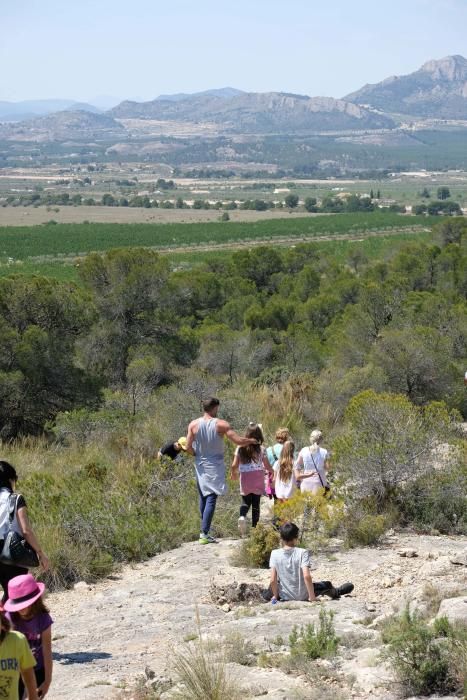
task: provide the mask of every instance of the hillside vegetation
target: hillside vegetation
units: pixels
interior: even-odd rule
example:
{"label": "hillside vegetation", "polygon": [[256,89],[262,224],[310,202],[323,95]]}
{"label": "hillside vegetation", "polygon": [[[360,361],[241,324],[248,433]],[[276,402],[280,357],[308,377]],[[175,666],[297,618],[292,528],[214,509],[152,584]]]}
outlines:
{"label": "hillside vegetation", "polygon": [[[261,246],[209,261],[196,269],[171,271],[168,259],[143,248],[116,249],[87,256],[80,266],[81,286],[37,276],[13,276],[0,279],[0,424],[4,457],[17,464],[37,529],[54,562],[54,580],[63,584],[109,571],[114,561],[144,557],[197,535],[196,491],[190,461],[170,466],[154,461],[159,445],[184,433],[189,420],[198,413],[202,395],[219,394],[223,414],[239,431],[251,420],[262,420],[269,440],[280,423],[289,426],[298,444],[303,444],[310,427],[319,424],[327,433],[336,461],[336,495],[342,490],[349,508],[345,520],[330,525],[350,542],[373,542],[391,522],[410,522],[423,529],[451,532],[466,531],[465,455],[458,446],[460,418],[467,415],[463,375],[466,363],[467,313],[466,227],[462,218],[443,222],[435,232],[439,245],[415,242],[400,249],[390,261],[370,261],[357,249],[351,250],[344,266],[309,242],[281,250]],[[217,524],[220,533],[232,533],[236,507],[236,496],[223,500]],[[435,480],[432,473],[440,458],[436,450],[440,442],[448,446],[442,470]]]}

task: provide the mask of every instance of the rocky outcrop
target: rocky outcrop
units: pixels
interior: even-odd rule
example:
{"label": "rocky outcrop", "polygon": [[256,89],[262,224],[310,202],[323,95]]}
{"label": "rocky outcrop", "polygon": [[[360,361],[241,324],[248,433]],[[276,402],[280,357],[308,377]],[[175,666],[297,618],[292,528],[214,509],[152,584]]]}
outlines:
{"label": "rocky outcrop", "polygon": [[467,568],[451,562],[461,556],[466,546],[467,539],[393,534],[378,548],[360,548],[344,552],[336,541],[332,555],[324,553],[317,557],[312,574],[315,580],[330,580],[338,584],[351,579],[356,586],[352,595],[336,601],[327,599],[318,603],[281,603],[274,606],[257,600],[257,592],[268,583],[268,571],[234,568],[229,561],[239,541],[227,540],[204,547],[191,543],[136,565],[123,567],[119,573],[95,585],[79,585],[74,590],[51,595],[48,600],[55,621],[53,646],[55,657],[54,682],[48,697],[52,700],[104,700],[119,697],[119,688],[141,679],[168,700],[177,682],[173,665],[173,656],[195,644],[200,629],[204,640],[212,640],[218,648],[229,639],[247,645],[247,660],[234,656],[227,662],[231,673],[242,685],[244,698],[267,695],[268,699],[281,700],[295,697],[311,697],[309,681],[302,675],[289,675],[279,668],[258,667],[257,658],[288,653],[288,638],[293,626],[316,622],[321,609],[332,610],[336,629],[341,641],[336,659],[313,662],[316,681],[336,696],[364,700],[395,700],[397,696],[390,669],[380,660],[380,628],[383,621],[409,603],[430,616],[446,613],[451,619],[459,619],[467,605]]}
{"label": "rocky outcrop", "polygon": [[459,597],[443,599],[442,601],[436,618],[445,617],[452,623],[461,622],[467,625],[467,595]]}
{"label": "rocky outcrop", "polygon": [[438,60],[429,60],[416,72],[403,76],[393,76],[375,84],[368,84],[359,90],[346,96],[344,99],[362,105],[368,105],[388,113],[395,113],[419,117],[467,120],[467,60],[458,54]]}
{"label": "rocky outcrop", "polygon": [[141,103],[125,101],[108,112],[113,118],[128,119],[132,118],[177,121],[220,123],[225,131],[247,133],[262,133],[273,132],[290,133],[301,131],[393,128],[395,122],[389,117],[375,113],[350,102],[327,97],[312,97],[285,93],[272,92],[268,93],[244,93],[228,98],[208,94],[194,95],[176,101],[159,99]]}

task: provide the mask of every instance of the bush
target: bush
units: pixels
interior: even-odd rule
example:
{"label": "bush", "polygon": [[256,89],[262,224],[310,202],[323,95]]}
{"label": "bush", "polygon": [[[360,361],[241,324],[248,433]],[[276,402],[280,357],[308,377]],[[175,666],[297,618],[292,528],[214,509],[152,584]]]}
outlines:
{"label": "bush", "polygon": [[467,634],[465,628],[455,629],[446,618],[437,619],[432,627],[416,613],[411,613],[408,606],[404,613],[390,622],[383,631],[382,638],[384,643],[388,645],[383,655],[391,664],[406,694],[427,695],[438,693],[445,695],[462,690],[463,683],[462,676],[465,669]]}
{"label": "bush", "polygon": [[251,641],[247,640],[238,632],[232,632],[224,638],[225,659],[228,663],[236,663],[245,666],[251,666],[256,665],[255,648]]}
{"label": "bush", "polygon": [[188,647],[183,653],[179,653],[175,658],[174,668],[184,689],[177,692],[173,696],[185,700],[239,700],[241,694],[237,686],[228,674],[226,662],[220,647],[204,641],[200,634],[199,641]]}
{"label": "bush", "polygon": [[324,490],[316,494],[304,493],[297,491],[294,496],[283,503],[276,503],[274,511],[280,522],[294,522],[300,527],[300,545],[307,547],[315,553],[327,545],[331,536],[335,536],[345,521],[344,514],[344,504],[341,498],[337,496],[330,500],[325,496]]}
{"label": "bush", "polygon": [[268,568],[270,557],[272,550],[279,547],[280,543],[280,538],[278,532],[270,525],[259,524],[251,530],[251,534],[249,538],[242,541],[240,548],[233,556],[233,565],[242,566],[257,568]]}
{"label": "bush", "polygon": [[437,460],[435,449],[440,442],[447,442],[453,435],[457,416],[449,412],[445,404],[438,402],[432,402],[422,407],[414,406],[407,396],[387,393],[378,394],[371,389],[358,394],[351,399],[345,413],[345,428],[334,444],[337,464],[353,483],[358,495],[375,497],[381,510],[391,503],[401,486],[406,482],[409,475],[413,478],[423,474],[432,474]]}
{"label": "bush", "polygon": [[48,473],[37,471],[27,475],[22,481],[21,489],[27,500],[32,521],[40,542],[51,559],[52,569],[45,576],[50,587],[66,586],[83,579],[91,581],[109,573],[116,562],[141,560],[194,538],[198,531],[197,497],[191,466],[183,462],[171,463],[169,469],[165,463],[148,461],[137,464],[124,463],[111,468],[101,457],[76,467],[68,466],[67,470]]}
{"label": "bush", "polygon": [[467,534],[467,500],[464,496],[467,492],[467,463],[447,470],[435,471],[426,476],[421,477],[406,487],[399,496],[399,506],[404,522],[422,531],[430,532],[434,529],[443,534]]}
{"label": "bush", "polygon": [[289,642],[292,656],[304,656],[308,659],[313,660],[333,656],[336,652],[339,640],[335,633],[333,621],[334,613],[331,611],[327,612],[323,607],[319,614],[319,620],[317,628],[312,623],[300,628],[300,631],[295,625],[289,637]]}
{"label": "bush", "polygon": [[344,526],[344,539],[347,547],[376,545],[389,527],[391,523],[390,516],[383,514],[362,513],[358,504],[349,510]]}

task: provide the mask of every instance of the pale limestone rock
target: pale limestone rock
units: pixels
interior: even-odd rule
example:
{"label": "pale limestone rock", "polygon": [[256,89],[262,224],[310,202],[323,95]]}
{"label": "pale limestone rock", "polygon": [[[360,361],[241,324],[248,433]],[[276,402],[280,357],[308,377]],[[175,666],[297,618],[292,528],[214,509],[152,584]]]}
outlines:
{"label": "pale limestone rock", "polygon": [[91,586],[84,581],[80,581],[76,583],[75,583],[73,587],[74,590],[84,592],[91,591]]}
{"label": "pale limestone rock", "polygon": [[467,623],[467,596],[462,596],[453,598],[445,599],[442,601],[438,612],[435,618],[446,617],[451,622],[460,622]]}
{"label": "pale limestone rock", "polygon": [[450,571],[453,565],[450,562],[448,557],[444,556],[434,561],[428,561],[423,564],[420,568],[419,573],[420,578],[425,578],[427,581],[433,577],[439,577],[447,575]]}
{"label": "pale limestone rock", "polygon": [[402,548],[397,551],[398,555],[402,557],[411,558],[418,557],[418,554],[416,550],[411,548]]}
{"label": "pale limestone rock", "polygon": [[467,566],[467,549],[462,552],[458,553],[456,553],[450,556],[450,562],[453,564],[463,566]]}

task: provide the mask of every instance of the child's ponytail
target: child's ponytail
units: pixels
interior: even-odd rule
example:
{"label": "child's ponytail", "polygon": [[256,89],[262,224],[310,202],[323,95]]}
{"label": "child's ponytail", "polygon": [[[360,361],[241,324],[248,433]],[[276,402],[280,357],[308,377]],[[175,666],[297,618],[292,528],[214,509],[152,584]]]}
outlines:
{"label": "child's ponytail", "polygon": [[295,447],[293,442],[289,440],[284,443],[281,453],[279,463],[279,479],[284,483],[288,483],[292,477],[293,472],[294,460],[294,455]]}

